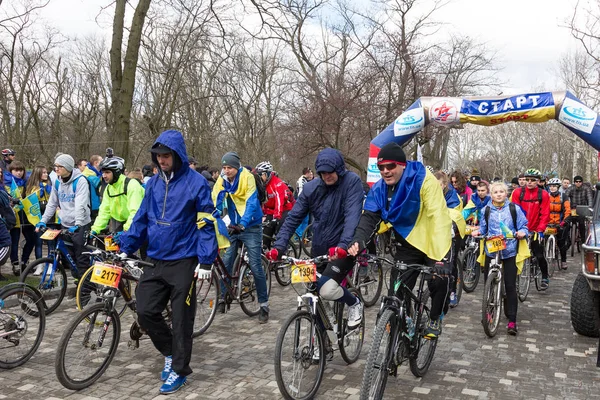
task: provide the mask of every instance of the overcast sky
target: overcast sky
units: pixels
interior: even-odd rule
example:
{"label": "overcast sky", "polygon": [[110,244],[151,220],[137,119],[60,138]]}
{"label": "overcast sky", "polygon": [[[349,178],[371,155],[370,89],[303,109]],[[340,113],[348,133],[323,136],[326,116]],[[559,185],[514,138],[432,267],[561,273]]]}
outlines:
{"label": "overcast sky", "polygon": [[[576,0],[504,0],[500,1],[480,0],[455,0],[436,14],[436,19],[447,24],[440,34],[440,41],[448,33],[468,35],[488,44],[489,48],[497,50],[496,66],[502,69],[499,76],[505,84],[504,93],[523,93],[539,87],[549,91],[562,89],[555,75],[560,57],[578,46],[567,28],[562,27],[573,13]],[[108,34],[113,12],[105,12],[100,19],[100,27],[95,19],[102,5],[110,3],[106,0],[51,0],[49,5],[43,12],[44,18],[69,36],[90,34],[91,33]]]}

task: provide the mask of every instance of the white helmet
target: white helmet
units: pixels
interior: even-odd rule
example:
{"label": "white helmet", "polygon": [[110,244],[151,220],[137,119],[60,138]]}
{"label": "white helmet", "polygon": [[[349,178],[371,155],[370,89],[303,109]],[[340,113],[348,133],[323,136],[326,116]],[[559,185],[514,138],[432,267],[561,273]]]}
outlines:
{"label": "white helmet", "polygon": [[551,178],[548,182],[547,184],[550,185],[560,185],[561,183],[559,179],[557,178]]}
{"label": "white helmet", "polygon": [[268,161],[263,161],[256,166],[256,170],[258,174],[266,173],[269,175],[273,172],[273,168],[272,164]]}

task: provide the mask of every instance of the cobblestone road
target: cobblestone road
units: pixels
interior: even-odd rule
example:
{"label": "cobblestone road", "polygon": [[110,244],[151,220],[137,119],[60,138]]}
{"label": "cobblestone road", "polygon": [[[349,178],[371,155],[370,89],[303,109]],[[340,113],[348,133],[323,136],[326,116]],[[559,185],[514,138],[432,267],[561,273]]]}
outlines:
{"label": "cobblestone road", "polygon": [[[566,273],[557,273],[546,293],[532,291],[526,303],[520,303],[518,316],[520,332],[516,338],[505,335],[504,322],[498,335],[493,340],[486,337],[480,324],[481,295],[482,285],[473,293],[463,295],[461,304],[446,317],[444,331],[428,374],[422,379],[415,378],[406,367],[401,367],[399,376],[388,380],[385,398],[394,399],[428,398],[443,399],[581,399],[600,398],[600,369],[595,367],[597,340],[574,334],[569,321],[569,303],[571,287],[578,267],[572,260]],[[168,398],[177,399],[281,399],[274,375],[273,356],[275,340],[281,323],[295,308],[295,292],[290,288],[281,288],[274,280],[271,301],[271,318],[267,325],[258,325],[256,318],[249,320],[237,305],[224,315],[219,314],[206,334],[195,340],[192,364],[194,371],[184,389]],[[140,349],[132,350],[127,347],[130,316],[123,321],[123,332],[117,355],[105,375],[93,386],[77,393],[63,388],[55,377],[54,360],[57,342],[63,327],[76,311],[74,301],[69,299],[56,312],[48,317],[44,340],[37,354],[24,366],[10,371],[0,370],[0,399],[142,399],[165,398],[158,394],[163,359],[148,340],[140,342]],[[366,312],[368,321],[365,345],[359,361],[348,367],[338,354],[328,365],[317,397],[325,399],[358,399],[363,367],[370,343],[376,311],[373,307]]]}

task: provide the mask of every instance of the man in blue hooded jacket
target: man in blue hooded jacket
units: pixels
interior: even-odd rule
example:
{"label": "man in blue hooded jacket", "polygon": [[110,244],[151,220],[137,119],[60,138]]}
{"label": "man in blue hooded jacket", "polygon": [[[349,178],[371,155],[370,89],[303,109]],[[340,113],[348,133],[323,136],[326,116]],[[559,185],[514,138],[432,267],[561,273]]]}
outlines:
{"label": "man in blue hooded jacket", "polygon": [[301,193],[278,233],[274,248],[266,254],[268,259],[275,260],[284,254],[288,241],[309,212],[313,217],[313,237],[311,251],[311,257],[329,254],[333,261],[328,264],[317,282],[317,287],[322,297],[328,300],[342,301],[349,306],[348,327],[352,330],[362,324],[363,306],[359,299],[339,284],[354,266],[354,258],[345,256],[360,218],[364,196],[360,177],[353,172],[347,170],[342,154],[337,150],[327,147],[317,155],[315,166],[320,179],[313,179],[305,184]]}
{"label": "man in blue hooded jacket", "polygon": [[[209,269],[217,254],[217,243],[213,224],[207,224],[201,229],[197,228],[197,213],[210,213],[214,210],[209,187],[205,178],[190,169],[183,136],[179,131],[169,130],[162,133],[155,142],[151,150],[153,162],[160,167],[160,172],[148,181],[144,198],[128,231],[123,233],[119,239],[122,253],[132,254],[148,239],[147,256],[153,267],[146,267],[136,289],[138,322],[147,332],[156,348],[165,356],[165,365],[160,377],[164,382],[160,389],[160,393],[167,394],[177,391],[185,384],[187,375],[192,373],[190,366],[193,327],[196,305],[195,270],[198,263],[204,271]],[[162,313],[170,299],[172,310],[172,330],[166,325]]]}

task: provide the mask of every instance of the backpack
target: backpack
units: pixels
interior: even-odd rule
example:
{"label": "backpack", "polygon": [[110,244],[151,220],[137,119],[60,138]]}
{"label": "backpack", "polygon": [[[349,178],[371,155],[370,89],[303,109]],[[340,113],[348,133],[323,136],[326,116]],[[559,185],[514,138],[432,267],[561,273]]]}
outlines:
{"label": "backpack", "polygon": [[[90,207],[91,211],[95,211],[99,210],[100,202],[98,191],[97,187],[92,180],[87,178],[92,178],[94,177],[89,177],[82,175],[80,175],[72,181],[72,187],[73,193],[76,193],[76,186],[79,178],[83,177],[87,182],[89,187],[90,199]],[[55,190],[58,192],[60,185],[60,181],[58,177],[55,181]]]}
{"label": "backpack", "polygon": [[[108,194],[110,198],[111,197],[118,197],[122,195],[127,195],[128,185],[131,180],[131,178],[127,177],[125,177],[124,186],[124,191],[121,193],[116,195],[112,195]],[[107,191],[109,185],[106,185],[106,189],[103,190],[103,194],[104,192],[108,193]]]}
{"label": "backpack", "polygon": [[524,202],[539,202],[541,205],[542,201],[542,195],[543,189],[542,189],[538,187],[538,195],[537,200],[524,200],[525,192],[526,191],[522,188],[519,196],[519,200],[521,203]]}
{"label": "backpack", "polygon": [[262,180],[258,174],[251,172],[255,179],[256,186],[257,192],[257,196],[259,200],[261,205],[267,200],[266,188]]}
{"label": "backpack", "polygon": [[[516,205],[510,201],[509,205],[509,209],[512,219],[513,223],[513,227],[517,230],[517,216]],[[489,220],[490,210],[491,210],[489,205],[485,207],[484,216],[486,223],[486,224],[489,228]]]}
{"label": "backpack", "polygon": [[16,226],[16,216],[11,206],[10,205],[10,201],[7,193],[5,191],[4,194],[0,193],[1,198],[0,201],[0,219],[6,226],[9,231]]}

